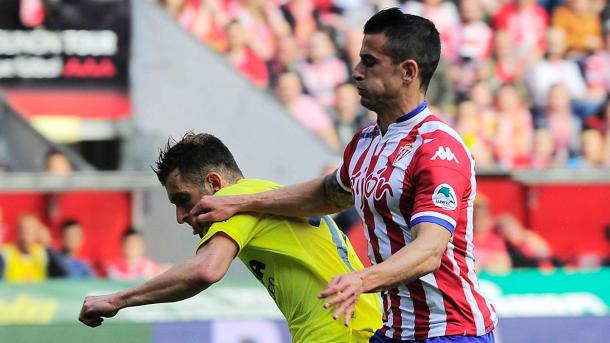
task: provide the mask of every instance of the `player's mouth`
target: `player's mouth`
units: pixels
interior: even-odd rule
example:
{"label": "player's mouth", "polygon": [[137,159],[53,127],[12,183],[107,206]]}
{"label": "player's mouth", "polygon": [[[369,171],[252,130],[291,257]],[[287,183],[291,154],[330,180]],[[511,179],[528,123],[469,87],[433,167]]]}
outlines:
{"label": "player's mouth", "polygon": [[367,93],[366,89],[359,87],[357,87],[358,94],[361,96],[362,96]]}

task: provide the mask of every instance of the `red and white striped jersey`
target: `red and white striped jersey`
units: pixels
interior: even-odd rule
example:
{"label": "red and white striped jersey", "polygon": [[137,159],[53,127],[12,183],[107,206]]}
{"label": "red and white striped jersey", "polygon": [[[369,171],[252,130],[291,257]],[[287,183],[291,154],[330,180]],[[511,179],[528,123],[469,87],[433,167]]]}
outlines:
{"label": "red and white striped jersey", "polygon": [[380,331],[388,337],[403,340],[425,339],[432,337],[455,335],[482,335],[494,329],[497,319],[494,308],[480,291],[474,267],[473,244],[473,203],[476,191],[473,158],[455,131],[431,113],[425,102],[390,125],[384,135],[377,126],[373,125],[360,130],[346,147],[343,163],[337,173],[338,182],[353,195],[356,208],[363,220],[369,255],[373,264],[381,263],[412,241],[411,228],[420,222],[433,222],[452,232],[452,237],[442,258],[439,269],[412,282],[386,291],[382,295],[384,310],[384,325]]}

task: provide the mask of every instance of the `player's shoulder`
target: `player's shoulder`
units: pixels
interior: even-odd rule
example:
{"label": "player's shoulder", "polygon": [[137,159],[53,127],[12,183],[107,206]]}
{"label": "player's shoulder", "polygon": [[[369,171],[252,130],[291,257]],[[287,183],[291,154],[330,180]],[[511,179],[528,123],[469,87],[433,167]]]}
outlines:
{"label": "player's shoulder", "polygon": [[469,171],[472,158],[463,141],[457,132],[446,123],[434,116],[430,116],[422,123],[418,129],[418,137],[420,141],[420,145],[416,152],[421,162],[429,164],[440,164],[448,167],[459,168],[466,167]]}
{"label": "player's shoulder", "polygon": [[432,115],[426,117],[418,128],[418,135],[427,142],[435,141],[435,142],[458,147],[466,149],[462,139],[456,131],[448,124],[436,116]]}
{"label": "player's shoulder", "polygon": [[354,137],[358,139],[359,140],[370,139],[376,137],[376,136],[381,134],[381,133],[377,125],[373,124],[371,124],[371,125],[363,127],[357,131]]}
{"label": "player's shoulder", "polygon": [[380,131],[376,125],[371,125],[364,127],[360,128],[354,135],[350,141],[345,148],[344,153],[344,159],[348,160],[354,155],[358,148],[364,146],[378,135],[380,134]]}
{"label": "player's shoulder", "polygon": [[219,190],[215,195],[221,195],[219,196],[230,195],[253,194],[267,191],[279,188],[281,187],[281,185],[272,181],[260,179],[243,178],[239,180],[235,183],[231,185],[225,187]]}

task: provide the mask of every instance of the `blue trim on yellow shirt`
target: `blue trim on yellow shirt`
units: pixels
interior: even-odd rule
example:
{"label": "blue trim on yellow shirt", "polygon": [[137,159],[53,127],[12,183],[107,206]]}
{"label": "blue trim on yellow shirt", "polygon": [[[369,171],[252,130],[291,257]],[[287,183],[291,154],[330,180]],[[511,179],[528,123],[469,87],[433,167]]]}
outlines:
{"label": "blue trim on yellow shirt", "polygon": [[[340,257],[349,269],[351,272],[355,271],[350,262],[348,256],[348,249],[345,243],[346,239],[345,234],[339,230],[334,221],[330,217],[326,215],[321,218],[326,222],[332,237],[333,243],[335,244],[338,253]],[[343,235],[343,239],[342,241],[339,235]]]}

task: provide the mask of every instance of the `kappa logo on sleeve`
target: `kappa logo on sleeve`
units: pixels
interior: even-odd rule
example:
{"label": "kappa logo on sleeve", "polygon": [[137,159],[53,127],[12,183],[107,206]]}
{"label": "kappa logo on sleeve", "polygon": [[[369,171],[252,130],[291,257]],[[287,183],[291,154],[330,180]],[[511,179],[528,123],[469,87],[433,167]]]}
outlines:
{"label": "kappa logo on sleeve", "polygon": [[435,205],[436,206],[446,210],[455,210],[457,207],[457,200],[456,193],[450,185],[444,183],[437,186],[434,191],[432,195],[432,200]]}
{"label": "kappa logo on sleeve", "polygon": [[459,164],[459,162],[456,157],[450,149],[449,147],[438,146],[440,147],[438,149],[430,160],[436,160],[437,158],[445,161],[452,161],[452,160]]}

